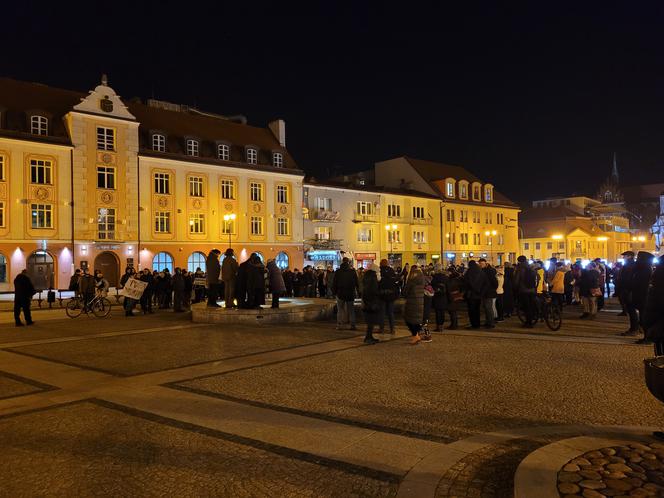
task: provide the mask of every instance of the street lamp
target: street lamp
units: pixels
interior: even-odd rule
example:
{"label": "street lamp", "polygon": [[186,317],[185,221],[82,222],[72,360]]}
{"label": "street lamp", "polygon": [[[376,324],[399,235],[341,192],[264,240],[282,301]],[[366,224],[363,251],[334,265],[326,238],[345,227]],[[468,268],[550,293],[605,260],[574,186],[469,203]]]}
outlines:
{"label": "street lamp", "polygon": [[485,235],[487,238],[488,243],[489,247],[489,254],[490,260],[493,264],[492,250],[492,246],[493,238],[497,233],[496,229],[492,231],[487,231],[486,230]]}
{"label": "street lamp", "polygon": [[236,219],[236,215],[233,213],[229,213],[231,214],[225,214],[223,217],[225,223],[225,227],[228,233],[229,239],[229,248],[232,248],[232,244],[231,235],[232,237],[231,222],[232,222]]}
{"label": "street lamp", "polygon": [[[396,224],[386,224],[385,228],[387,232],[388,238],[390,242],[390,253],[393,254],[393,245],[395,232],[398,227]],[[390,234],[390,230],[392,230],[392,234]]]}

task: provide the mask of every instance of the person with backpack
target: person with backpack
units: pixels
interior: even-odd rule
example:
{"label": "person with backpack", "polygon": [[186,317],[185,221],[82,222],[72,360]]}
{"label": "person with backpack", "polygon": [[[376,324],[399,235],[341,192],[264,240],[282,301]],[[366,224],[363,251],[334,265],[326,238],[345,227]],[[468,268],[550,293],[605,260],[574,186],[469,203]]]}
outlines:
{"label": "person with backpack", "polygon": [[385,317],[387,320],[390,334],[395,334],[395,328],[394,303],[399,296],[399,277],[394,270],[389,265],[387,259],[381,259],[380,264],[379,293],[382,309],[382,318],[380,328],[380,334],[384,333],[385,327]]}
{"label": "person with backpack", "polygon": [[537,305],[536,301],[537,275],[530,266],[526,257],[522,255],[517,258],[517,263],[514,275],[514,289],[518,298],[518,306],[522,308],[526,317],[526,321],[524,327],[529,328],[533,328],[536,321],[536,315]]}
{"label": "person with backpack", "polygon": [[479,258],[479,265],[487,279],[487,287],[485,296],[482,297],[482,306],[485,316],[485,321],[484,328],[495,328],[495,320],[497,316],[496,304],[498,283],[496,270],[483,258]]}

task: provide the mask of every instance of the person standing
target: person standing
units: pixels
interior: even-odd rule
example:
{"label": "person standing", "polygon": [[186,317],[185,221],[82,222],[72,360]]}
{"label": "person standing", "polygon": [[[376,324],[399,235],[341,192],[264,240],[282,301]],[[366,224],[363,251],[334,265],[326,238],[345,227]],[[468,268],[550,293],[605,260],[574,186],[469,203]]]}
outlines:
{"label": "person standing", "polygon": [[232,248],[228,248],[225,252],[225,256],[221,270],[221,277],[224,284],[224,302],[226,309],[237,307],[234,302],[236,290],[236,285],[238,269],[238,264]]}
{"label": "person standing", "polygon": [[264,271],[265,269],[259,257],[256,253],[252,253],[249,259],[249,264],[247,267],[247,308],[260,309],[261,305],[265,304],[265,282]]}
{"label": "person standing", "polygon": [[447,282],[447,290],[448,298],[447,311],[450,317],[451,322],[448,330],[458,330],[458,309],[460,304],[463,300],[464,292],[464,282],[462,277],[454,267],[450,267],[449,274],[449,278]]}
{"label": "person standing", "polygon": [[74,296],[78,296],[79,294],[79,283],[81,276],[81,271],[80,269],[76,269],[73,275],[71,276],[68,288],[69,291],[73,291],[74,292]]}
{"label": "person standing", "polygon": [[659,264],[656,268],[652,275],[651,284],[648,291],[644,312],[644,316],[642,321],[645,333],[645,340],[654,342],[655,356],[664,356],[664,265]]}
{"label": "person standing", "polygon": [[404,284],[403,290],[403,294],[406,300],[404,312],[404,318],[407,327],[411,333],[411,344],[414,345],[419,343],[422,339],[421,334],[424,303],[424,275],[417,265],[413,265]]}
{"label": "person standing", "polygon": [[536,320],[536,312],[537,306],[536,302],[537,274],[530,266],[526,257],[522,255],[517,258],[517,266],[514,273],[514,279],[513,286],[518,298],[518,305],[524,312],[526,319],[524,327],[529,328],[533,328]]}
{"label": "person standing", "polygon": [[496,305],[498,281],[496,275],[496,271],[483,257],[479,261],[479,265],[486,277],[487,282],[487,286],[485,294],[482,298],[482,306],[485,316],[485,322],[484,327],[489,328],[495,328],[495,319],[497,315]]}
{"label": "person standing", "polygon": [[267,265],[269,284],[269,289],[272,296],[272,301],[271,308],[275,309],[279,309],[279,298],[286,292],[286,288],[282,273],[274,259],[268,261]]}
{"label": "person standing", "polygon": [[434,273],[430,284],[433,290],[432,304],[434,309],[436,325],[435,330],[437,332],[442,332],[443,330],[445,319],[445,314],[448,304],[448,292],[447,285],[449,278],[444,273],[441,264],[437,263],[434,267]]}
{"label": "person standing", "polygon": [[211,250],[206,259],[206,277],[208,288],[208,299],[207,306],[210,307],[221,307],[217,302],[218,297],[219,278],[221,270],[219,261],[219,257],[221,253],[217,248]]}
{"label": "person standing", "polygon": [[183,305],[184,305],[185,282],[183,276],[182,271],[179,267],[174,269],[174,274],[171,280],[171,284],[173,292],[174,297],[173,302],[174,308],[174,312],[185,312]]}
{"label": "person standing", "polygon": [[635,263],[634,258],[636,254],[632,251],[627,251],[622,254],[624,259],[624,263],[619,275],[619,285],[620,299],[629,318],[629,329],[621,334],[624,336],[634,336],[638,335],[640,328],[639,323],[639,319],[636,307],[633,300],[633,279],[635,267]]}
{"label": "person standing", "polygon": [[152,297],[154,289],[154,280],[152,274],[148,268],[144,268],[140,276],[140,280],[146,284],[144,291],[140,299],[140,306],[143,314],[154,313],[152,309]]}
{"label": "person standing", "polygon": [[583,314],[579,317],[582,319],[595,319],[598,310],[597,307],[597,300],[599,288],[600,274],[594,263],[589,263],[586,268],[582,270],[579,286],[579,294],[583,303]]}
{"label": "person standing", "polygon": [[337,300],[337,329],[342,329],[345,323],[350,324],[350,330],[356,330],[356,325],[354,305],[354,300],[357,292],[359,296],[359,286],[357,273],[350,265],[350,261],[347,257],[343,257],[341,267],[335,272],[335,276],[333,282],[333,292]]}
{"label": "person standing", "polygon": [[504,266],[499,266],[494,269],[496,269],[496,276],[497,284],[496,293],[497,295],[495,303],[496,311],[496,322],[504,322]]}
{"label": "person standing", "polygon": [[[85,268],[79,282],[79,290],[83,300],[83,305],[87,308],[90,302],[94,298],[95,292],[95,281],[94,277],[90,273],[88,268]],[[123,278],[128,274],[130,276],[134,269],[128,268]]]}
{"label": "person standing", "polygon": [[[632,298],[633,304],[638,313],[639,319],[639,326],[641,330],[645,331],[644,327],[645,309],[649,287],[652,276],[652,266],[654,257],[651,253],[644,251],[638,251],[632,279]],[[648,342],[645,336],[636,343],[642,344]]]}
{"label": "person standing", "polygon": [[514,302],[515,302],[513,281],[514,275],[514,268],[510,262],[506,261],[504,265],[503,297],[503,317],[507,318],[511,317],[514,311]]}
{"label": "person standing", "polygon": [[379,293],[380,269],[375,263],[371,263],[370,267],[364,274],[362,292],[362,300],[364,316],[367,328],[364,340],[365,344],[372,345],[380,341],[372,336],[374,327],[379,327],[382,321],[381,316],[381,303]]}
{"label": "person standing", "polygon": [[486,297],[489,285],[486,274],[482,270],[476,261],[471,260],[468,265],[468,269],[464,277],[466,292],[466,299],[468,307],[468,312],[470,324],[469,328],[476,329],[480,327],[481,323],[480,311],[482,303],[482,299]]}
{"label": "person standing", "polygon": [[384,333],[385,317],[387,320],[390,334],[395,334],[395,328],[394,303],[398,296],[399,288],[399,278],[393,269],[389,265],[387,259],[381,259],[380,264],[379,293],[382,309],[381,318],[380,333]]}
{"label": "person standing", "polygon": [[21,311],[23,312],[26,323],[27,326],[32,325],[35,323],[32,319],[31,314],[31,302],[36,290],[27,272],[26,268],[14,278],[14,315],[16,327],[24,325],[21,320]]}
{"label": "person standing", "polygon": [[565,300],[565,277],[567,273],[565,268],[564,263],[560,261],[556,263],[556,270],[551,281],[551,288],[552,302],[562,310],[563,304]]}

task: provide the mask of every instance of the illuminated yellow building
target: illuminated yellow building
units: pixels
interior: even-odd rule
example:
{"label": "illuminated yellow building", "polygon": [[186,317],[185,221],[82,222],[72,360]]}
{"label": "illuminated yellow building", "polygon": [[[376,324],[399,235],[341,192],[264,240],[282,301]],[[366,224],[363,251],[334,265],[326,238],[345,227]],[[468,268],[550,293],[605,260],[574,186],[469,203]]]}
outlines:
{"label": "illuminated yellow building", "polygon": [[87,95],[4,78],[0,80],[0,285],[8,289],[16,273],[27,267],[38,288],[66,288],[73,268],[81,266],[102,270],[113,286],[126,266],[161,269],[204,267],[204,255],[214,247],[223,249],[231,244],[242,260],[255,251],[265,259],[275,257],[281,266],[302,264],[301,196],[303,175],[285,147],[285,123],[278,119],[264,128],[249,126],[243,117],[230,118],[206,113],[190,107],[156,101],[123,101],[105,80]]}

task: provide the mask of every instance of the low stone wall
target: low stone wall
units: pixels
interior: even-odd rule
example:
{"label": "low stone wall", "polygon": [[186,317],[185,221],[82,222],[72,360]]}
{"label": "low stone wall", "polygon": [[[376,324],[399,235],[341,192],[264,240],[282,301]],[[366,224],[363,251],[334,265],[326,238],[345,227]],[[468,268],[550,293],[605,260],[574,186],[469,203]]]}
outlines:
{"label": "low stone wall", "polygon": [[268,306],[261,309],[230,309],[209,307],[204,303],[193,304],[191,308],[193,322],[200,323],[235,323],[258,324],[289,323],[333,319],[335,315],[334,310],[336,304],[334,300],[314,299],[309,300],[297,299],[286,303],[278,309],[273,309]]}

